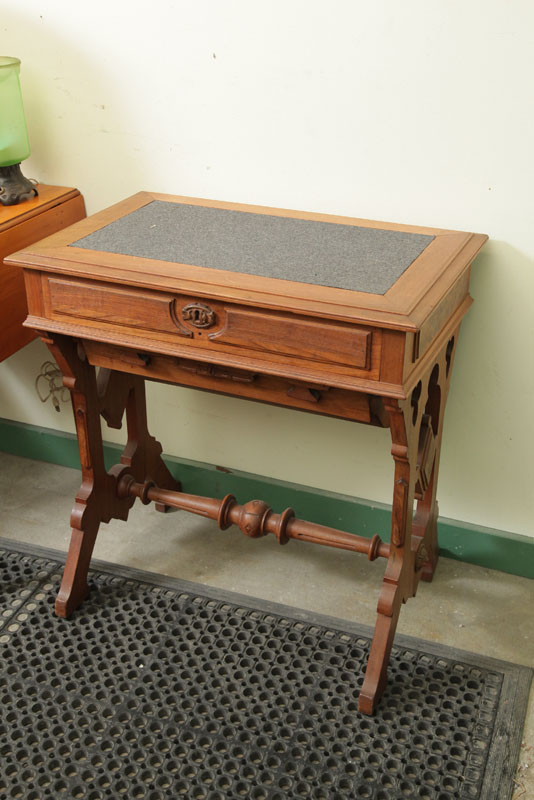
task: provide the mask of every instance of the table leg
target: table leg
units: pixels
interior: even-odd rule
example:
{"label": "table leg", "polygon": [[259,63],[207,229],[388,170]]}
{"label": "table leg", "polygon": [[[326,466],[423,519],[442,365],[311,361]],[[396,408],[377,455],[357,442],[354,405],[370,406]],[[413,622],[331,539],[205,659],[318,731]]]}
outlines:
{"label": "table leg", "polygon": [[[452,362],[458,331],[456,331],[429,367],[408,398],[403,401],[385,399],[384,403],[388,413],[392,440],[392,454],[395,464],[390,553],[378,603],[378,614],[365,676],[358,703],[359,711],[372,715],[386,686],[387,668],[401,607],[416,592],[419,579],[431,580],[438,558],[437,525],[438,510],[436,498],[437,479],[444,412],[450,381]],[[413,510],[416,496],[418,500],[415,516]]]}
{"label": "table leg", "polygon": [[[180,489],[161,458],[162,447],[148,432],[143,378],[120,373],[103,372],[97,384],[96,369],[87,362],[82,348],[67,337],[53,335],[53,338],[43,337],[63,373],[63,384],[70,389],[79,446],[82,480],[71,515],[72,535],[65,568],[55,607],[57,616],[67,617],[76,609],[89,593],[87,577],[93,549],[101,522],[108,522],[113,518],[126,520],[134,499],[117,497],[117,482],[125,471],[134,475],[139,480],[153,480],[170,489]],[[100,420],[101,413],[111,426],[120,428],[124,409],[127,417],[128,439],[120,463],[107,472],[105,468]]]}

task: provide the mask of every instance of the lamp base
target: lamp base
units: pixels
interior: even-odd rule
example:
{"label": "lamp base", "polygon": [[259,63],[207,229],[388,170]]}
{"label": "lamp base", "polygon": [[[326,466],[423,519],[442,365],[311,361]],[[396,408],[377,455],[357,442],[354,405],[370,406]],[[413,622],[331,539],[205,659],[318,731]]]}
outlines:
{"label": "lamp base", "polygon": [[20,167],[20,163],[8,166],[0,166],[0,203],[6,206],[17,204],[38,195],[37,189],[32,182],[23,176]]}

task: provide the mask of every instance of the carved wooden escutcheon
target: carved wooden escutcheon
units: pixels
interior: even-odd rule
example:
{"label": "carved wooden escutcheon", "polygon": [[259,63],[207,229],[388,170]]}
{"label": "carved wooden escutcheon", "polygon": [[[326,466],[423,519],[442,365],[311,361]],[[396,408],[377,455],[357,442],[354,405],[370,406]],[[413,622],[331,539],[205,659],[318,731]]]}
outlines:
{"label": "carved wooden escutcheon", "polygon": [[198,328],[207,328],[212,326],[216,321],[216,313],[207,305],[202,303],[196,302],[186,305],[182,310],[182,316],[183,320]]}

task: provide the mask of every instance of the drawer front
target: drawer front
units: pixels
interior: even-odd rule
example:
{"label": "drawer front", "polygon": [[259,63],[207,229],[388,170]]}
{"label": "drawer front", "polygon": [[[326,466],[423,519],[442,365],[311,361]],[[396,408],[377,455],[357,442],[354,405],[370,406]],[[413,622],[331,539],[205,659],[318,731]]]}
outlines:
{"label": "drawer front", "polygon": [[180,328],[174,321],[173,312],[174,297],[170,294],[137,291],[133,292],[113,287],[80,283],[57,278],[48,278],[50,310],[54,316],[75,318],[144,331],[178,333],[192,337],[192,332]]}
{"label": "drawer front", "polygon": [[238,308],[228,308],[225,315],[224,327],[208,335],[209,341],[239,347],[246,347],[260,352],[288,355],[315,361],[322,361],[333,364],[351,365],[361,369],[368,369],[371,349],[371,332],[340,325],[297,319],[292,319],[279,315],[248,311]]}
{"label": "drawer front", "polygon": [[109,340],[117,341],[121,334],[145,337],[153,343],[164,342],[167,346],[174,341],[191,348],[191,358],[196,352],[233,354],[238,358],[259,360],[285,365],[305,365],[331,373],[362,374],[372,379],[378,379],[380,351],[380,331],[356,325],[279,312],[255,309],[221,301],[99,283],[52,276],[43,276],[45,304],[51,319],[97,328],[104,341],[106,330],[113,334]]}

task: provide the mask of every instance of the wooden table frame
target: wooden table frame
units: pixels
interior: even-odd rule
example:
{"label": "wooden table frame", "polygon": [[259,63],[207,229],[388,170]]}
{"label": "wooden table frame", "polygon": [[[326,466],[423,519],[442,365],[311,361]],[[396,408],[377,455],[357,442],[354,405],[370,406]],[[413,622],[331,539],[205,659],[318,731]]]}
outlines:
{"label": "wooden table frame", "polygon": [[[221,529],[236,523],[250,538],[273,533],[282,545],[291,539],[307,540],[387,559],[367,669],[359,698],[359,711],[372,713],[386,685],[387,667],[401,605],[416,593],[419,579],[431,581],[438,560],[436,491],[444,415],[460,324],[472,301],[468,293],[470,263],[488,237],[481,235],[145,193],[141,193],[13,256],[8,262],[24,267],[29,314],[25,324],[39,332],[58,362],[71,393],[81,458],[82,480],[71,517],[72,537],[55,613],[67,618],[88,595],[87,573],[100,522],[126,518],[136,496],[146,503],[155,501],[160,510],[174,506],[218,520]],[[394,463],[393,505],[390,543],[357,536],[296,519],[290,508],[278,515],[259,499],[240,506],[231,495],[221,500],[185,495],[163,462],[161,445],[148,433],[144,379],[161,381],[390,428]],[[323,222],[428,234],[435,238],[384,295],[379,295],[83,249],[70,244],[155,199]],[[125,412],[129,438],[119,464],[107,472],[104,465],[100,415],[113,427],[120,427]]]}

